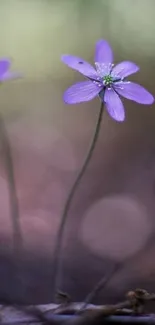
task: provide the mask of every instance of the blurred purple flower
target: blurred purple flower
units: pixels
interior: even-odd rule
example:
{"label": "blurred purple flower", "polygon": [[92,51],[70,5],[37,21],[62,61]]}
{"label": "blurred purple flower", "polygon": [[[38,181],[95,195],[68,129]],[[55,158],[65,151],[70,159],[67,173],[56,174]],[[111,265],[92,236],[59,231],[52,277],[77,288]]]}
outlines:
{"label": "blurred purple flower", "polygon": [[135,63],[128,61],[124,61],[120,63],[115,66],[113,64],[113,52],[108,42],[104,40],[99,40],[96,45],[95,56],[95,65],[96,69],[91,65],[82,59],[81,58],[69,55],[62,55],[62,61],[70,67],[78,71],[90,80],[77,83],[73,85],[65,91],[64,96],[64,102],[70,104],[74,104],[88,101],[99,95],[101,99],[105,104],[106,108],[108,112],[112,118],[118,121],[123,121],[125,117],[124,107],[119,95],[136,102],[142,104],[152,104],[154,101],[154,97],[144,88],[138,84],[133,82],[128,81],[127,82],[125,78],[132,74],[137,72],[139,68]]}
{"label": "blurred purple flower", "polygon": [[16,79],[21,77],[23,76],[19,73],[15,72],[11,72],[10,70],[11,64],[11,60],[7,58],[1,58],[0,61],[0,83],[3,82],[7,81],[8,80]]}

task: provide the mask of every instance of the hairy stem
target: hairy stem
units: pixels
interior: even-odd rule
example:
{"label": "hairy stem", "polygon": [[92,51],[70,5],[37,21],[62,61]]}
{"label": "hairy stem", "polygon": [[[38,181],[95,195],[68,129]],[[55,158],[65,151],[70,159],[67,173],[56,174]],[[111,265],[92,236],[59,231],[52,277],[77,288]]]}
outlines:
{"label": "hairy stem", "polygon": [[4,122],[2,116],[0,116],[0,130],[2,141],[3,151],[4,149],[5,165],[6,171],[9,187],[9,198],[10,204],[11,220],[13,228],[13,238],[14,252],[17,253],[22,247],[22,236],[20,227],[19,212],[18,202],[16,190],[14,175],[14,171],[12,158],[11,149],[7,133]]}
{"label": "hairy stem", "polygon": [[104,105],[102,102],[101,105],[95,129],[91,143],[85,159],[83,164],[72,187],[67,198],[63,212],[57,238],[55,251],[54,254],[53,276],[54,292],[54,298],[59,289],[60,284],[61,286],[62,268],[62,248],[63,236],[64,230],[68,216],[68,214],[73,197],[78,186],[83,175],[92,156],[98,137],[102,120],[103,113],[104,109]]}

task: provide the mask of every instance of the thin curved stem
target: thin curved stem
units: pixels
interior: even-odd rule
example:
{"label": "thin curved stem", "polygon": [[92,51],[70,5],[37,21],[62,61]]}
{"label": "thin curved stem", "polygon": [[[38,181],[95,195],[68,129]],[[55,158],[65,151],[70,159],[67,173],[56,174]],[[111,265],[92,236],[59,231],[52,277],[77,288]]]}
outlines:
{"label": "thin curved stem", "polygon": [[88,304],[92,303],[92,300],[98,295],[100,291],[104,289],[105,285],[106,286],[113,276],[120,268],[120,264],[118,262],[114,267],[111,272],[108,273],[108,275],[102,277],[98,283],[97,283],[93,289],[86,297],[83,304],[76,314],[78,314],[86,308]]}
{"label": "thin curved stem", "polygon": [[54,298],[59,289],[62,273],[61,275],[62,269],[62,247],[63,235],[65,226],[68,216],[68,214],[72,199],[83,175],[92,156],[98,137],[102,120],[103,113],[104,109],[104,105],[102,101],[95,129],[91,143],[85,159],[83,164],[71,189],[65,204],[64,210],[62,215],[61,222],[58,232],[58,234],[56,242],[56,246],[54,254],[53,276],[54,290]]}

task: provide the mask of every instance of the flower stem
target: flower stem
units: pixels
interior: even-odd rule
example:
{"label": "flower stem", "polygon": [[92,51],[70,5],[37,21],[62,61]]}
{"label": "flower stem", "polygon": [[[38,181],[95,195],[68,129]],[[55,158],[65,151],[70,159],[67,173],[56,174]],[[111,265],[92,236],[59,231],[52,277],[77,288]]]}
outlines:
{"label": "flower stem", "polygon": [[102,120],[103,113],[104,109],[104,105],[102,101],[100,108],[98,117],[95,129],[91,143],[85,159],[83,164],[71,189],[65,204],[61,220],[61,223],[59,228],[57,237],[53,263],[53,286],[54,286],[53,290],[54,294],[54,298],[55,298],[58,291],[59,291],[59,287],[61,282],[62,274],[62,249],[63,235],[65,226],[68,216],[68,214],[72,199],[83,175],[92,156],[98,137]]}
{"label": "flower stem", "polygon": [[13,163],[11,149],[7,132],[4,121],[2,116],[0,116],[0,131],[3,144],[2,143],[4,152],[5,160],[6,171],[8,180],[9,190],[10,209],[11,213],[11,220],[13,228],[13,237],[14,253],[18,255],[22,248],[23,243],[20,225],[20,221],[19,210],[18,201],[15,182],[14,173]]}

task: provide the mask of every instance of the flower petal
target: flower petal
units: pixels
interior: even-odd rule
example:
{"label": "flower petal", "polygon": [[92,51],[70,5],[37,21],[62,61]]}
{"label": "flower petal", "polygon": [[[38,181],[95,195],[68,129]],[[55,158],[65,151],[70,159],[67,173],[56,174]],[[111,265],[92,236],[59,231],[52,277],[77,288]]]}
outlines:
{"label": "flower petal", "polygon": [[128,99],[136,102],[142,104],[151,104],[154,102],[154,98],[151,93],[150,93],[144,88],[138,84],[133,82],[124,82],[116,84],[114,86],[117,92],[124,97]]}
{"label": "flower petal", "polygon": [[113,62],[113,52],[109,44],[106,40],[100,40],[96,43],[95,56],[95,62],[108,64],[112,64]]}
{"label": "flower petal", "polygon": [[2,58],[1,60],[0,58],[0,77],[9,70],[11,63],[11,61],[10,60],[6,58]]}
{"label": "flower petal", "polygon": [[124,61],[120,63],[115,66],[112,71],[112,76],[123,78],[124,78],[132,74],[137,72],[140,68],[134,63],[129,61]]}
{"label": "flower petal", "polygon": [[85,76],[88,77],[95,79],[98,76],[96,71],[94,67],[90,64],[79,57],[74,56],[70,55],[63,55],[61,58],[62,61],[67,65],[73,69],[78,71]]}
{"label": "flower petal", "polygon": [[118,95],[117,94],[113,89],[106,89],[104,97],[104,101],[108,112],[111,117],[117,121],[122,122],[120,121],[124,121],[125,117],[124,107],[122,102]]}
{"label": "flower petal", "polygon": [[5,81],[17,79],[21,78],[24,76],[20,73],[14,72],[8,72],[10,71],[7,72],[3,75],[1,76],[0,74],[0,82],[4,82]]}
{"label": "flower petal", "polygon": [[101,90],[101,88],[97,85],[95,84],[91,81],[83,81],[85,82],[80,82],[73,85],[65,91],[64,95],[63,99],[64,98],[65,103],[72,104],[80,103],[81,102],[85,102],[90,100],[97,96]]}

